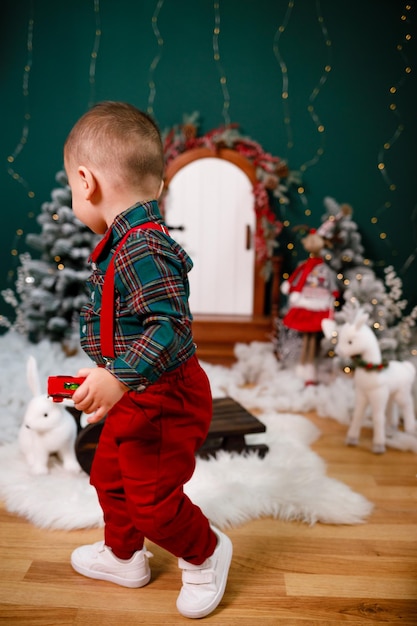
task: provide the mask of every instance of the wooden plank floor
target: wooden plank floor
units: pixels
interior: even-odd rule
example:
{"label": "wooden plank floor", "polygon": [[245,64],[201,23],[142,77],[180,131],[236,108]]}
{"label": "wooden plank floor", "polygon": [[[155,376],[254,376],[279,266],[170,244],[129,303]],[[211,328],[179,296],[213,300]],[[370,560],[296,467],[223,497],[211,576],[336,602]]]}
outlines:
{"label": "wooden plank floor", "polygon": [[[343,443],[345,428],[334,421],[308,415],[322,429],[322,436],[313,448],[328,463],[328,474],[343,481],[375,503],[375,510],[367,523],[356,526],[308,525],[269,519],[257,520],[227,532],[234,542],[234,556],[227,590],[221,605],[205,622],[217,626],[252,626],[259,623],[263,626],[326,626],[341,625],[362,626],[379,624],[411,626],[417,623],[417,454],[389,450],[385,455],[375,456],[369,451],[370,433],[365,433],[359,449],[346,448]],[[146,588],[130,590],[99,581],[92,581],[73,572],[69,563],[70,552],[79,545],[99,540],[102,534],[100,529],[67,532],[42,530],[6,512],[2,506],[0,513],[0,623],[32,626],[83,625],[118,626],[123,624],[170,625],[191,623],[176,612],[175,603],[180,584],[180,575],[174,558],[152,544],[148,546],[156,556],[151,560],[153,579]]]}

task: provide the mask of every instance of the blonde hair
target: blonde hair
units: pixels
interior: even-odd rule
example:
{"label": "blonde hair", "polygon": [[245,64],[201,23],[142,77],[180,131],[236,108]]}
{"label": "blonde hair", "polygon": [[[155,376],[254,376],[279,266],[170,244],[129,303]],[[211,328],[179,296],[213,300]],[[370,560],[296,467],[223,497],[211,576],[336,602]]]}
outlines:
{"label": "blonde hair", "polygon": [[64,148],[65,157],[71,163],[99,168],[116,181],[131,186],[142,186],[150,177],[159,181],[163,179],[164,159],[163,148],[160,133],[157,126],[150,116],[128,103],[106,101],[95,105],[77,121],[68,136]]}

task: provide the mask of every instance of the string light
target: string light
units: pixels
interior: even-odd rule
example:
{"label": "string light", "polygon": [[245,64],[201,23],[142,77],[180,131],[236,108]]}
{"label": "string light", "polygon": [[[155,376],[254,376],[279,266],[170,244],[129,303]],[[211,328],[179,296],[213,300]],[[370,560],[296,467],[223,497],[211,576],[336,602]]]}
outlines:
{"label": "string light", "polygon": [[[386,163],[386,155],[392,148],[399,139],[405,129],[400,112],[397,105],[397,96],[411,73],[411,68],[409,60],[406,54],[406,45],[411,41],[412,37],[409,31],[409,13],[412,7],[411,3],[407,2],[400,17],[406,28],[402,41],[396,45],[396,51],[400,54],[403,65],[403,70],[397,82],[389,87],[388,92],[390,100],[389,105],[389,110],[394,116],[396,120],[396,127],[391,137],[384,141],[378,152],[377,159],[377,168],[383,180],[390,195],[397,191],[397,186],[391,176]],[[393,210],[393,201],[387,200],[379,207],[371,218],[372,225],[378,225],[379,217],[388,210]],[[392,255],[396,255],[397,251],[392,246],[386,232],[380,231],[378,236],[390,250]],[[401,271],[405,271],[410,266],[417,254],[417,248],[408,258]],[[378,265],[385,265],[384,261],[380,261]]]}
{"label": "string light", "polygon": [[[30,103],[29,81],[33,62],[33,44],[34,26],[33,3],[31,3],[30,12],[28,22],[26,44],[27,58],[24,66],[22,84],[22,91],[24,106],[24,112],[23,125],[20,139],[12,153],[7,156],[7,173],[18,183],[27,190],[27,197],[32,200],[35,198],[35,192],[31,189],[27,180],[16,170],[15,165],[17,159],[21,154],[27,144],[29,136],[29,124],[31,120]],[[20,241],[23,235],[23,229],[18,228],[15,232],[11,246],[10,254],[14,261],[11,268],[8,270],[7,277],[8,283],[13,280],[15,272],[15,262],[19,254],[18,250]],[[28,218],[34,218],[34,212],[29,210]]]}
{"label": "string light", "polygon": [[324,67],[323,72],[317,84],[314,88],[309,97],[309,105],[307,109],[319,135],[320,140],[320,144],[315,153],[314,157],[304,163],[300,167],[300,171],[304,172],[309,168],[316,164],[324,154],[325,136],[325,127],[318,115],[315,109],[314,104],[321,90],[325,84],[332,69],[332,43],[328,33],[327,28],[321,10],[320,0],[316,0],[316,8],[317,18],[321,31],[323,39],[327,52],[327,61]]}
{"label": "string light", "polygon": [[148,81],[149,93],[147,111],[149,115],[154,115],[154,110],[153,106],[156,94],[156,87],[154,77],[155,72],[163,53],[164,40],[161,36],[158,25],[158,16],[165,0],[158,0],[155,10],[152,17],[152,28],[158,47],[158,51],[150,64]]}
{"label": "string light", "polygon": [[289,83],[287,66],[282,56],[279,46],[280,40],[289,22],[294,4],[294,0],[289,0],[283,22],[278,28],[275,35],[273,43],[273,52],[280,66],[282,77],[282,85],[281,94],[284,117],[284,125],[287,137],[287,148],[290,150],[294,146],[289,101]]}
{"label": "string light", "polygon": [[31,14],[28,21],[27,39],[26,43],[27,57],[23,73],[22,91],[24,102],[24,109],[25,109],[23,126],[20,139],[13,152],[7,158],[8,165],[7,172],[11,177],[28,190],[28,197],[32,199],[35,197],[34,191],[30,189],[27,181],[14,169],[14,165],[18,157],[27,143],[29,135],[29,123],[31,119],[29,104],[29,81],[33,60],[33,34],[34,28],[33,5],[31,9]]}
{"label": "string light", "polygon": [[101,35],[101,30],[100,7],[99,0],[94,0],[95,26],[95,36],[93,48],[91,55],[89,74],[90,93],[89,108],[95,103],[95,82],[96,64],[100,45]]}
{"label": "string light", "polygon": [[[27,194],[29,198],[35,199],[35,192],[29,188],[29,184],[22,175],[17,172],[14,167],[17,158],[22,152],[23,148],[27,145],[29,134],[29,124],[31,120],[29,83],[33,62],[34,15],[33,14],[33,3],[31,3],[30,15],[28,21],[26,46],[27,52],[27,57],[23,73],[22,92],[25,106],[24,121],[20,140],[14,150],[7,158],[8,165],[7,172],[11,177],[28,190]],[[89,107],[94,103],[95,95],[95,80],[96,64],[99,48],[101,35],[100,16],[100,7],[99,0],[94,0],[95,26],[95,39],[91,56],[89,72],[90,94]],[[23,229],[18,228],[14,236],[10,253],[15,260],[18,256],[18,245],[24,233]],[[13,268],[8,271],[8,281],[13,280],[15,271]],[[28,218],[34,218],[35,214],[32,210],[28,212]]]}
{"label": "string light", "polygon": [[[327,52],[327,57],[322,75],[309,96],[307,110],[314,124],[319,137],[319,144],[315,152],[314,156],[302,164],[299,168],[300,172],[304,173],[309,168],[315,165],[324,154],[325,136],[325,126],[318,116],[315,107],[315,102],[327,80],[332,68],[332,45],[324,19],[321,10],[320,0],[316,0],[316,9],[317,19]],[[294,0],[289,0],[283,22],[279,26],[275,34],[273,44],[273,52],[280,66],[282,78],[281,98],[283,109],[284,125],[287,137],[287,147],[289,150],[293,148],[294,144],[289,99],[289,79],[287,66],[280,49],[280,40],[287,27],[295,4]],[[305,193],[304,187],[300,185],[298,188],[298,194],[304,208],[304,214],[309,217],[311,213]]]}
{"label": "string light", "polygon": [[222,115],[226,126],[230,125],[230,117],[229,113],[230,105],[230,98],[225,73],[221,63],[219,44],[220,26],[220,10],[219,1],[215,0],[214,5],[214,13],[215,19],[214,19],[213,42],[213,56],[219,72],[220,77],[220,81],[223,97],[223,104]]}

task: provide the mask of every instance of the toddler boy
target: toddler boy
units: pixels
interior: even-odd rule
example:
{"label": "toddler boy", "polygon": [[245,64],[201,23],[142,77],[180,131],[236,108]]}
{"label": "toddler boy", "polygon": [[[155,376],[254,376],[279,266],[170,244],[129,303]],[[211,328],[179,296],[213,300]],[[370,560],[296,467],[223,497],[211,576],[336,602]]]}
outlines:
{"label": "toddler boy", "polygon": [[176,603],[179,613],[190,618],[200,618],[212,613],[223,597],[232,556],[232,544],[226,535],[212,527],[200,509],[184,494],[183,487],[190,479],[195,467],[195,453],[205,440],[211,420],[212,402],[209,382],[197,359],[191,329],[188,275],[193,263],[185,251],[170,237],[159,210],[157,200],[163,188],[163,148],[158,128],[150,117],[129,104],[117,102],[104,102],[96,105],[80,118],[68,136],[64,149],[65,167],[72,192],[72,205],[75,215],[94,232],[105,235],[92,254],[93,272],[88,282],[91,300],[81,313],[81,346],[98,367],[80,369],[77,375],[86,379],[73,395],[76,408],[90,415],[89,422],[96,422],[106,417],[92,466],[90,479],[97,492],[104,517],[104,541],[77,548],[71,558],[72,567],[82,575],[130,587],[142,587],[150,581],[149,553],[144,545],[145,537],[175,555],[182,571],[182,587]]}

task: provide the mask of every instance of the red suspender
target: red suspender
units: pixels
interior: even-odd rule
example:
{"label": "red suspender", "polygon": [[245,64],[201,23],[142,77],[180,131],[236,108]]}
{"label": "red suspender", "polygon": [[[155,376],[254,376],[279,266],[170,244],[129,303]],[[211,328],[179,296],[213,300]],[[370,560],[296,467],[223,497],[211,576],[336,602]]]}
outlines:
{"label": "red suspender", "polygon": [[114,293],[115,257],[125,242],[128,237],[134,230],[149,229],[155,229],[168,234],[166,227],[158,223],[152,222],[147,222],[134,227],[128,232],[123,237],[119,243],[111,259],[105,274],[102,293],[100,324],[100,333],[101,351],[104,358],[112,359],[115,358],[114,345],[114,324],[115,310]]}

